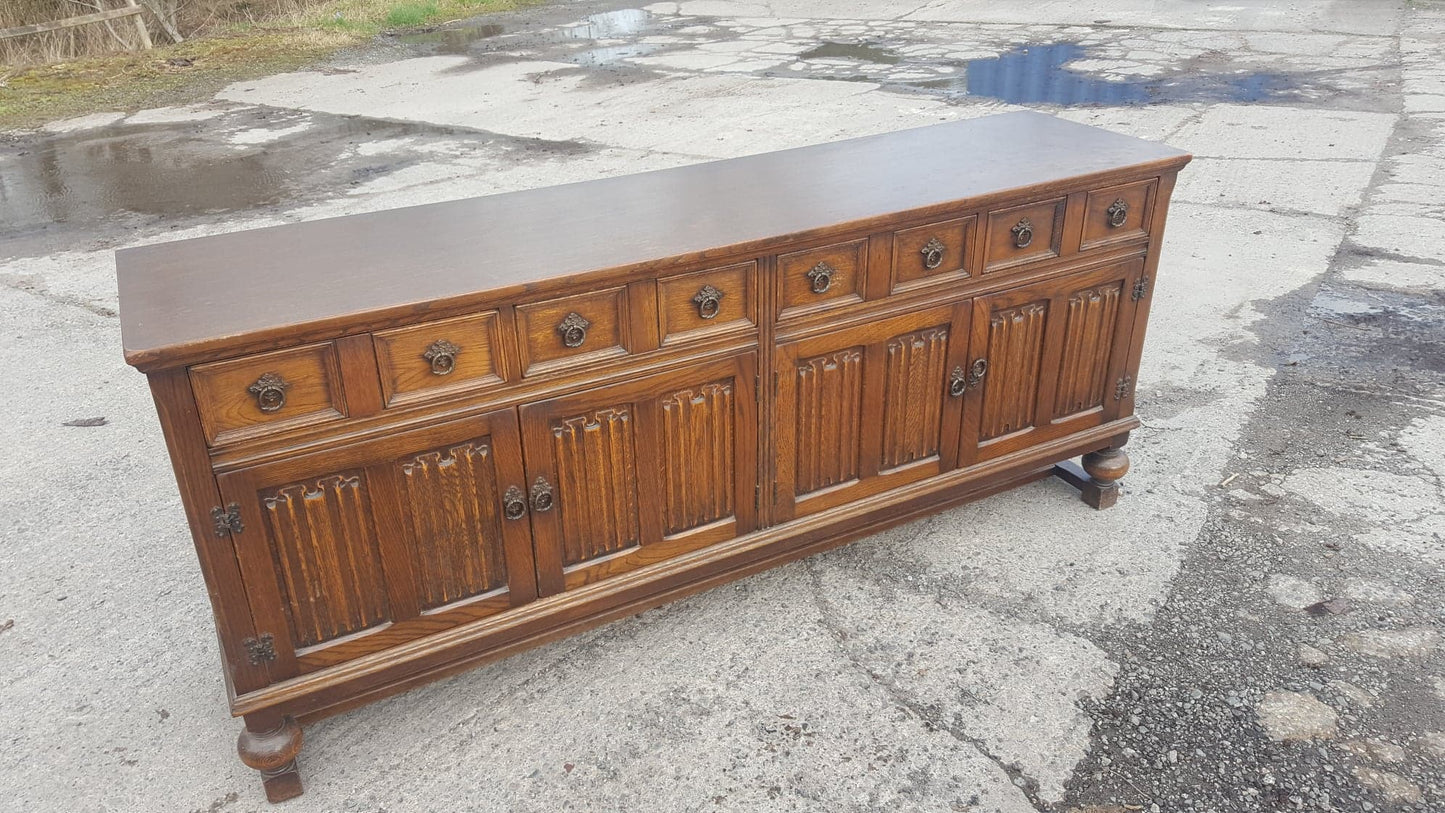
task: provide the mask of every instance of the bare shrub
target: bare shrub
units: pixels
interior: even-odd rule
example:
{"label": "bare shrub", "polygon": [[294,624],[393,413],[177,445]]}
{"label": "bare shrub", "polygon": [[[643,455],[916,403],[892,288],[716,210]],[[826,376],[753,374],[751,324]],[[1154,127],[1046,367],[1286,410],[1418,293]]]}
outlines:
{"label": "bare shrub", "polygon": [[[238,21],[260,22],[301,17],[307,8],[323,0],[138,0],[153,41],[163,44],[169,40],[162,19],[185,38],[214,27]],[[129,18],[46,33],[0,40],[0,65],[18,66],[59,62],[138,47],[138,34]],[[0,0],[0,29],[43,23],[126,6],[123,0]]]}

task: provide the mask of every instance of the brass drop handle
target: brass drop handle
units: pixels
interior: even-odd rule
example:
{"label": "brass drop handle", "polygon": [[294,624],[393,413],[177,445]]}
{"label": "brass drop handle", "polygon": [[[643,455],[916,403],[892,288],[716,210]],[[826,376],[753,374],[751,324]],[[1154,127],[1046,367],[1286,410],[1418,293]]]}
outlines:
{"label": "brass drop handle", "polygon": [[462,348],[445,339],[441,339],[432,343],[421,356],[431,365],[431,371],[434,375],[443,376],[452,373],[455,368],[456,357]]}
{"label": "brass drop handle", "polygon": [[934,236],[919,250],[923,257],[923,262],[925,269],[931,270],[936,269],[942,265],[947,246]]}
{"label": "brass drop handle", "polygon": [[828,263],[820,261],[807,272],[805,276],[809,277],[812,292],[816,294],[825,293],[831,287],[832,277],[838,271]]}
{"label": "brass drop handle", "polygon": [[274,413],[282,409],[286,402],[286,391],[291,385],[275,372],[267,372],[248,387],[248,391],[255,396],[258,409],[264,413]]}
{"label": "brass drop handle", "polygon": [[1127,220],[1129,206],[1127,202],[1121,198],[1116,200],[1110,205],[1106,211],[1109,228],[1117,228],[1123,226]]}
{"label": "brass drop handle", "polygon": [[974,361],[967,372],[960,366],[954,368],[950,377],[949,386],[949,394],[953,397],[959,397],[969,390],[975,388],[981,383],[987,372],[988,364],[987,359],[979,359]]}
{"label": "brass drop handle", "polygon": [[1015,225],[1010,230],[1013,236],[1014,244],[1017,248],[1023,248],[1030,245],[1034,236],[1033,225],[1030,218],[1024,217]]}
{"label": "brass drop handle", "polygon": [[527,504],[522,489],[515,485],[507,488],[503,498],[503,515],[508,520],[519,520],[527,513]]}
{"label": "brass drop handle", "polygon": [[697,305],[699,317],[703,319],[714,319],[720,311],[720,300],[725,295],[722,291],[709,284],[704,284],[692,300]]}
{"label": "brass drop handle", "polygon": [[530,498],[533,511],[539,513],[548,512],[553,506],[554,500],[552,487],[543,476],[538,476],[531,488]]}
{"label": "brass drop handle", "polygon": [[556,329],[561,336],[564,345],[569,348],[580,347],[585,341],[587,332],[591,325],[589,321],[576,312],[570,312],[558,325]]}

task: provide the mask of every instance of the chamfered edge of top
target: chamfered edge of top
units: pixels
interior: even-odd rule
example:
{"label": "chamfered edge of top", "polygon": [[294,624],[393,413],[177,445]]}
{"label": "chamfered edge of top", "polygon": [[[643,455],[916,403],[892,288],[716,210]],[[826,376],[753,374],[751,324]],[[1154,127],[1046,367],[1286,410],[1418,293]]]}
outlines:
{"label": "chamfered edge of top", "polygon": [[[1178,170],[1193,156],[1169,146],[1030,111],[1020,111],[641,173],[254,229],[124,249],[116,253],[123,346],[127,362],[144,369],[250,334],[488,294],[674,256],[695,255],[921,209],[1143,165]],[[967,160],[938,160],[948,149],[964,151]]]}

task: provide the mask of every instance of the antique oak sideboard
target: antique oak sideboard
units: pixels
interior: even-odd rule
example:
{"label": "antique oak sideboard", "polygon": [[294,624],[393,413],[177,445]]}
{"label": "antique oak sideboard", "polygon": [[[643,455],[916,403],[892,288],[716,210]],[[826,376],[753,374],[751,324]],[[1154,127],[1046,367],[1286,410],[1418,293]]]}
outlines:
{"label": "antique oak sideboard", "polygon": [[243,762],[260,771],[272,802],[298,795],[302,724],[944,508],[1058,472],[1096,508],[1112,504],[1128,464],[1121,447],[1134,427],[1133,391],[1170,192],[1187,153],[1035,113],[1014,113],[779,152],[576,184],[235,233],[120,251],[117,257],[125,359],[148,375],[214,612]]}

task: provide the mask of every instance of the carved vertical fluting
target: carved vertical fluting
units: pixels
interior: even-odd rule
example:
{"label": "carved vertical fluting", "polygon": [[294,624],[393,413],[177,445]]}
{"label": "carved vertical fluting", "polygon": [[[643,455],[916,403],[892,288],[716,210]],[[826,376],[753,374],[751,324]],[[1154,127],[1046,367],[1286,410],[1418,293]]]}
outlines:
{"label": "carved vertical fluting", "polygon": [[423,608],[429,609],[502,587],[508,582],[497,506],[498,490],[490,445],[483,439],[443,449],[430,451],[399,462],[406,509],[416,547],[413,552]]}
{"label": "carved vertical fluting", "polygon": [[1122,291],[1122,282],[1078,291],[1068,299],[1063,352],[1054,407],[1054,417],[1062,417],[1097,407],[1104,403],[1114,333]]}
{"label": "carved vertical fluting", "polygon": [[717,382],[693,389],[676,392],[662,399],[664,471],[666,495],[665,533],[671,535],[732,515],[735,481],[733,463],[735,458],[734,391],[731,382]]}
{"label": "carved vertical fluting", "polygon": [[1034,426],[1037,394],[1044,343],[1047,303],[1035,302],[993,313],[989,325],[988,354],[990,373],[986,380],[982,408],[980,439],[987,440]]}
{"label": "carved vertical fluting", "polygon": [[557,499],[561,522],[564,565],[571,565],[638,545],[640,536],[636,498],[636,469],[634,431],[631,411],[623,406],[598,410],[589,414],[562,419],[553,425],[555,459],[557,464]]}
{"label": "carved vertical fluting", "polygon": [[862,375],[863,350],[856,347],[801,361],[797,368],[797,392],[796,493],[800,495],[855,479],[859,476]]}
{"label": "carved vertical fluting", "polygon": [[314,482],[285,485],[263,499],[283,588],[289,605],[295,639],[298,645],[309,646],[367,628],[387,620],[388,609],[380,556],[362,478],[356,473],[341,473]]}
{"label": "carved vertical fluting", "polygon": [[882,469],[889,469],[936,455],[938,451],[949,331],[945,325],[889,339],[886,348]]}

